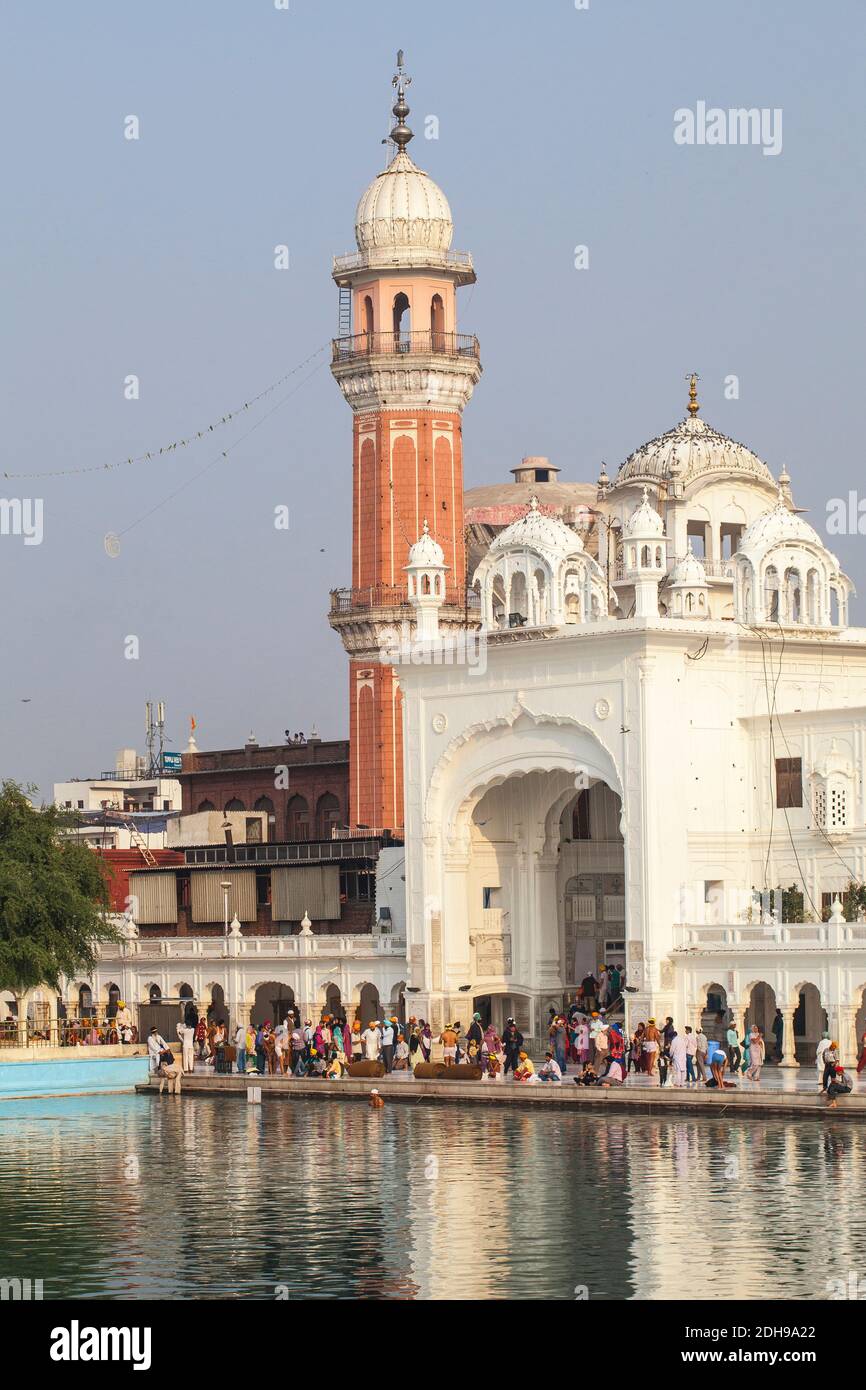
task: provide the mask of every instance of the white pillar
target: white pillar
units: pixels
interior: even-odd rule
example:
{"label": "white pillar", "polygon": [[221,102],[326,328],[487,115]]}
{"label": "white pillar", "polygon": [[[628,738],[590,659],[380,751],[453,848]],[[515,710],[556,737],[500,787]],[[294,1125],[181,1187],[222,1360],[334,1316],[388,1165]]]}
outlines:
{"label": "white pillar", "polygon": [[799,1065],[795,1057],[794,1009],[782,1007],[783,1025],[783,1034],[782,1043],[783,1059],[779,1066],[784,1069],[798,1069]]}

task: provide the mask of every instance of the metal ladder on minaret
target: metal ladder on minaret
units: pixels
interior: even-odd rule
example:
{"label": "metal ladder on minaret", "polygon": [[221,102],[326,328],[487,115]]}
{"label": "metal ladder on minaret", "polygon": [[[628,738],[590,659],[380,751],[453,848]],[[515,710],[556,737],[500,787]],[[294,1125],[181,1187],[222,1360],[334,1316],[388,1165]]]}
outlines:
{"label": "metal ladder on minaret", "polygon": [[345,338],[351,336],[352,320],[352,295],[351,286],[342,284],[339,288],[339,338]]}

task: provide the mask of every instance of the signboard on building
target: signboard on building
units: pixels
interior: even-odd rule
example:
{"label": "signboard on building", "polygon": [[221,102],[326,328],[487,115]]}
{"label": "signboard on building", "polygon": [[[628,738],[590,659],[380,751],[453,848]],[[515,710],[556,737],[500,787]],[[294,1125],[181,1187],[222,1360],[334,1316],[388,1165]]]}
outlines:
{"label": "signboard on building", "polygon": [[168,773],[182,772],[182,754],[171,752],[163,752],[162,757],[162,771]]}

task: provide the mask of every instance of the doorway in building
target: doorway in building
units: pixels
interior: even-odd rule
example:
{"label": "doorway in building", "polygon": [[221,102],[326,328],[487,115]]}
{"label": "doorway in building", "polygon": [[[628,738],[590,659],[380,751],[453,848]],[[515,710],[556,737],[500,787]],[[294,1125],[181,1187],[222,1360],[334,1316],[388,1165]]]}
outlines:
{"label": "doorway in building", "polygon": [[257,1027],[266,1022],[275,1024],[284,1022],[294,1012],[295,996],[292,988],[280,982],[267,982],[257,987],[251,1012],[251,1023]]}

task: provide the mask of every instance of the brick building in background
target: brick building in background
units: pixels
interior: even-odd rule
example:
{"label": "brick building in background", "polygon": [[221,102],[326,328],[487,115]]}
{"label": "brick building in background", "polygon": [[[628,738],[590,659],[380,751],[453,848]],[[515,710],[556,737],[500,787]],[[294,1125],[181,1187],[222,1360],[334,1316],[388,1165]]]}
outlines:
{"label": "brick building in background", "polygon": [[182,788],[182,811],[186,815],[204,811],[264,812],[268,816],[268,841],[303,841],[330,838],[333,832],[349,825],[349,743],[344,740],[324,741],[316,737],[297,742],[260,746],[252,735],[243,747],[202,752],[193,747],[183,755],[183,771],[177,776]]}

